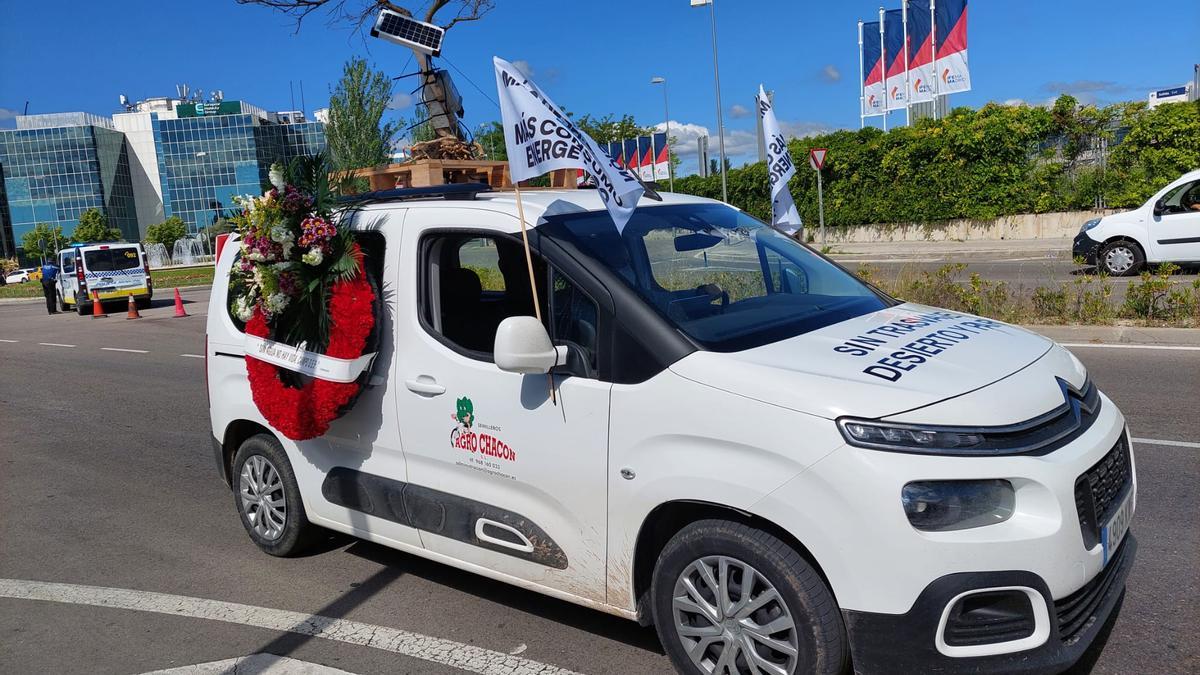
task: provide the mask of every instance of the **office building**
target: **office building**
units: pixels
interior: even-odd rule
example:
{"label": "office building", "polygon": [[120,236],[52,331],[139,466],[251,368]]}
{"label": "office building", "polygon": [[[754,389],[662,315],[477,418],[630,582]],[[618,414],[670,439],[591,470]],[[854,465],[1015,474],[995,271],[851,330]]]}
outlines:
{"label": "office building", "polygon": [[3,189],[0,193],[0,227],[0,253],[10,256],[21,241],[21,236],[39,223],[62,226],[64,234],[69,236],[84,211],[95,208],[106,215],[110,226],[118,228],[126,239],[138,239],[138,228],[130,172],[129,153],[122,133],[114,129],[111,120],[86,113],[57,113],[53,114],[16,116],[17,129],[0,130],[0,173],[3,177]]}
{"label": "office building", "polygon": [[130,103],[122,96],[123,111],[108,118],[82,113],[22,116],[17,118],[18,129],[0,131],[0,253],[9,255],[20,242],[20,235],[39,222],[62,225],[65,234],[72,232],[81,212],[98,207],[129,241],[140,239],[147,227],[175,215],[182,219],[191,233],[198,233],[234,208],[232,196],[260,193],[272,163],[325,150],[324,123],[307,120],[302,111],[271,113],[243,101],[194,101],[182,94],[179,98],[161,97]]}

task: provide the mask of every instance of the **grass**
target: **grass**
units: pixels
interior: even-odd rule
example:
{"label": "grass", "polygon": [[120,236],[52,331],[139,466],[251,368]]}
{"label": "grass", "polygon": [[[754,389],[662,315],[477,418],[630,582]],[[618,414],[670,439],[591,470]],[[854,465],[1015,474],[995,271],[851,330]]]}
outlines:
{"label": "grass", "polygon": [[[154,286],[159,292],[176,287],[200,286],[211,285],[214,275],[214,266],[209,266],[176,269],[156,269],[151,271]],[[9,284],[0,288],[0,299],[15,298],[42,298],[42,288],[39,281],[30,281],[20,284]]]}

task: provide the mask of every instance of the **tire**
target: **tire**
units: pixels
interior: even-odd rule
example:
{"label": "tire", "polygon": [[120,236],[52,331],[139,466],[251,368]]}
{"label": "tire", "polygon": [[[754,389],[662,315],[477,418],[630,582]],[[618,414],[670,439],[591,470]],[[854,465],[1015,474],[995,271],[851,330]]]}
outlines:
{"label": "tire", "polygon": [[[753,646],[756,654],[791,674],[840,673],[846,669],[848,648],[839,606],[819,575],[795,549],[774,536],[746,525],[724,520],[702,520],[686,526],[667,543],[656,564],[651,589],[653,619],[662,644],[678,672],[693,675],[760,672],[747,668],[747,645]],[[719,570],[726,565],[727,595],[737,597],[731,617],[719,609],[699,567],[704,564],[714,582],[721,578]],[[773,590],[776,596],[742,617],[736,607],[744,601],[758,602]],[[795,650],[795,655],[770,648],[753,634],[763,635]],[[742,596],[740,589],[747,575],[755,575],[749,596]],[[735,649],[733,667],[726,670],[722,655]],[[790,619],[790,629],[756,630],[769,624],[782,623],[785,627]],[[693,591],[709,604],[702,608],[694,599]],[[685,601],[676,605],[676,596]]]}
{"label": "tire", "polygon": [[1138,273],[1145,262],[1145,256],[1140,246],[1134,242],[1123,240],[1117,240],[1104,245],[1100,250],[1097,256],[1097,268],[1111,276],[1131,276]]}
{"label": "tire", "polygon": [[70,308],[65,302],[61,294],[62,293],[56,293],[58,308],[60,312],[66,312],[70,310]]}
{"label": "tire", "polygon": [[79,316],[85,316],[91,313],[91,304],[83,301],[79,300],[77,295],[77,300],[75,308]]}
{"label": "tire", "polygon": [[[260,434],[251,437],[242,443],[235,456],[231,472],[235,505],[242,523],[252,541],[264,552],[276,557],[289,557],[301,554],[315,539],[318,529],[308,522],[293,470],[279,441],[269,434]],[[264,498],[277,506],[268,511]],[[256,489],[256,477],[258,485],[267,485],[266,489]],[[260,513],[270,516],[259,521]]]}
{"label": "tire", "polygon": [[135,305],[138,310],[145,310],[151,308],[151,300],[152,299],[148,298],[135,299]]}

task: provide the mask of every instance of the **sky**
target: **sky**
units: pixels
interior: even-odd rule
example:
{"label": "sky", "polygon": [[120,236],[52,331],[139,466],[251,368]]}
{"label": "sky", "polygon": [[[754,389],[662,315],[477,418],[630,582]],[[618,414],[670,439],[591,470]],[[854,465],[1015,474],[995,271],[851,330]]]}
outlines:
{"label": "sky", "polygon": [[[345,60],[359,54],[393,77],[414,71],[409,51],[314,14],[297,30],[293,19],[266,8],[238,5],[232,0],[88,0],[0,0],[0,128],[9,127],[27,105],[30,113],[84,111],[107,115],[119,111],[118,97],[172,96],[180,83],[273,110],[301,108],[300,83],[307,112],[325,106]],[[439,63],[450,70],[464,99],[468,128],[499,119],[492,56],[497,54],[523,68],[560,105],[580,115],[633,114],[640,124],[653,125],[666,119],[662,86],[649,84],[654,75],[666,78],[671,127],[684,174],[696,171],[696,137],[711,131],[710,153],[716,156],[716,109],[709,9],[690,7],[688,0],[624,0],[586,1],[496,0],[496,8],[478,22],[460,23],[447,33]],[[969,7],[969,60],[974,91],[952,95],[950,105],[978,107],[990,101],[1042,104],[1065,91],[1088,103],[1146,99],[1148,91],[1191,81],[1193,64],[1200,61],[1200,2],[1193,0],[1118,1],[1114,0],[971,0]],[[775,93],[775,108],[785,134],[800,135],[859,126],[857,20],[876,20],[879,4],[863,0],[716,0],[719,63],[727,152],[736,166],[756,156],[753,102],[759,83]],[[412,117],[412,78],[398,80],[394,114]],[[903,123],[903,112],[892,115],[892,125]]]}

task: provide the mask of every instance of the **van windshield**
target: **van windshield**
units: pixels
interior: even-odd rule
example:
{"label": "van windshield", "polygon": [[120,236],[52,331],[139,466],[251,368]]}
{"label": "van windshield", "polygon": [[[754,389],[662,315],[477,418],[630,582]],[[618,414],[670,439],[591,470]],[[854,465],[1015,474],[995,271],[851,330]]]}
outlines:
{"label": "van windshield", "polygon": [[121,248],[113,248],[90,250],[84,252],[85,269],[89,272],[101,272],[126,270],[141,267],[140,256],[137,247],[123,247]]}
{"label": "van windshield", "polygon": [[553,215],[546,218],[545,235],[564,238],[612,272],[639,295],[664,318],[704,348],[716,351],[738,351],[785,339],[884,308],[892,302],[851,275],[789,237],[745,213],[721,204],[692,204],[638,208],[620,235],[606,211]]}

